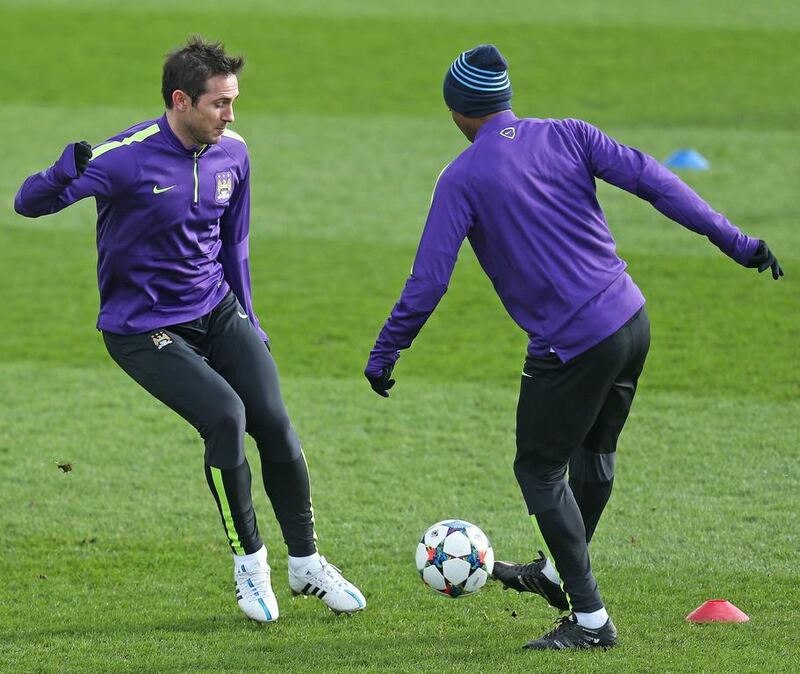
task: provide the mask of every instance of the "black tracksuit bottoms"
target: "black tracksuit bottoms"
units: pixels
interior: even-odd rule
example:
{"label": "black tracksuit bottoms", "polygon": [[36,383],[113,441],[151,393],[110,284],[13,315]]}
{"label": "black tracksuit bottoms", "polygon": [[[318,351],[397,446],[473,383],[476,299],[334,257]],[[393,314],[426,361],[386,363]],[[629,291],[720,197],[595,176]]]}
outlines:
{"label": "black tracksuit bottoms", "polygon": [[524,366],[517,412],[515,473],[529,512],[535,521],[575,611],[591,612],[604,607],[590,564],[588,544],[610,495],[613,482],[617,441],[628,415],[649,348],[651,327],[644,307],[614,334],[568,362],[562,363],[554,353],[544,358],[528,356]]}
{"label": "black tracksuit bottoms", "polygon": [[281,395],[277,369],[271,354],[234,295],[231,291],[211,312],[195,320],[140,334],[121,335],[104,332],[103,337],[109,354],[124,371],[145,389],[195,427],[205,442],[205,472],[233,552],[242,555],[257,551],[262,545],[251,498],[251,472],[245,456],[244,433],[250,434],[256,442],[260,456],[264,486],[274,510],[291,556],[306,556],[316,551],[308,471],[298,436],[292,426]]}

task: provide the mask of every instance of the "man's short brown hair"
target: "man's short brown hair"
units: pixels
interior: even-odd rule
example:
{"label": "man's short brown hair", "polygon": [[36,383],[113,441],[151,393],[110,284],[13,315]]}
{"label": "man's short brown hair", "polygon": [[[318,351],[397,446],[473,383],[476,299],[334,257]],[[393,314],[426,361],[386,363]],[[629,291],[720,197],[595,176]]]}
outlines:
{"label": "man's short brown hair", "polygon": [[169,53],[164,64],[162,80],[162,95],[167,108],[172,108],[172,95],[175,90],[181,90],[189,96],[194,104],[205,91],[207,79],[219,75],[238,75],[244,65],[244,58],[240,56],[233,57],[226,55],[222,42],[210,42],[196,35],[189,38],[186,45]]}

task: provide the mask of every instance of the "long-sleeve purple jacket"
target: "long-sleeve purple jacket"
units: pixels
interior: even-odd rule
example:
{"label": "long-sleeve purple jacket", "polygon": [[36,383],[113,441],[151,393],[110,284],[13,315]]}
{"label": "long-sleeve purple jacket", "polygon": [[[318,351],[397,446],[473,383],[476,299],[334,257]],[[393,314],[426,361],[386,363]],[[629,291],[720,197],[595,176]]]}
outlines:
{"label": "long-sleeve purple jacket", "polygon": [[85,197],[95,197],[97,206],[98,285],[101,296],[97,329],[119,334],[137,334],[195,319],[211,311],[231,288],[253,323],[265,340],[252,306],[248,243],[250,199],[248,153],[243,138],[228,129],[218,144],[186,149],[172,131],[165,116],[136,125],[93,148],[93,156],[85,172],[78,178],[72,143],[53,166],[26,179],[15,197],[15,210],[28,218],[54,213]]}
{"label": "long-sleeve purple jacket", "polygon": [[619,143],[582,120],[519,119],[509,110],[494,116],[480,128],[474,140],[440,175],[410,276],[372,351],[365,371],[374,376],[397,359],[400,350],[409,347],[447,289],[460,246],[466,237],[510,316],[529,336],[528,353],[538,356],[553,352],[565,363],[614,333],[644,304],[644,297],[625,270],[627,265],[616,253],[615,243],[596,195],[595,178],[600,178],[651,203],[656,209],[685,227],[705,236],[733,260],[745,265],[758,247],[758,240],[744,235],[675,175],[645,153]]}

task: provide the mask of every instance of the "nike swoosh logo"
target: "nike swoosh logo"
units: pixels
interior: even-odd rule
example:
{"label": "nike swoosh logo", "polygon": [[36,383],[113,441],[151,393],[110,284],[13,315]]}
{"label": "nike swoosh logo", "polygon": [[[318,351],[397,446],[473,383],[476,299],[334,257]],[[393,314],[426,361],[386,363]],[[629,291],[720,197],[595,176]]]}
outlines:
{"label": "nike swoosh logo", "polygon": [[154,185],[153,190],[153,194],[159,194],[163,192],[165,192],[172,189],[177,186],[176,184],[167,187],[161,188],[156,185]]}
{"label": "nike swoosh logo", "polygon": [[237,310],[237,314],[240,318],[245,319],[249,318],[248,317],[247,314],[242,313]]}

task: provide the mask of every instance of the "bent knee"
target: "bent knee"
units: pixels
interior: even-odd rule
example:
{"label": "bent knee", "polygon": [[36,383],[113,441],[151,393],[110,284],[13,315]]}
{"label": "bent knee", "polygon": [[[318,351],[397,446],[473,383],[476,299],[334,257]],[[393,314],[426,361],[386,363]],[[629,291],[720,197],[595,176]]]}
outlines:
{"label": "bent knee", "polygon": [[254,439],[263,458],[273,462],[287,462],[295,460],[300,456],[301,446],[299,438],[288,416],[284,414],[277,416],[269,416],[265,415],[252,420],[248,423],[247,431]]}
{"label": "bent knee", "polygon": [[244,433],[246,424],[245,407],[238,398],[230,398],[215,408],[214,412],[208,415],[199,430],[201,435],[205,441],[206,447],[205,459],[207,464],[221,468],[228,468],[240,465],[244,459]]}
{"label": "bent knee", "polygon": [[244,433],[246,422],[246,417],[244,405],[238,398],[230,398],[216,408],[214,413],[210,414],[204,423],[204,428],[200,430],[205,433],[226,434],[231,433],[240,434]]}
{"label": "bent knee", "polygon": [[569,468],[570,479],[576,479],[583,482],[596,483],[608,482],[614,479],[615,474],[616,452],[598,453],[581,448],[573,455],[570,461]]}

